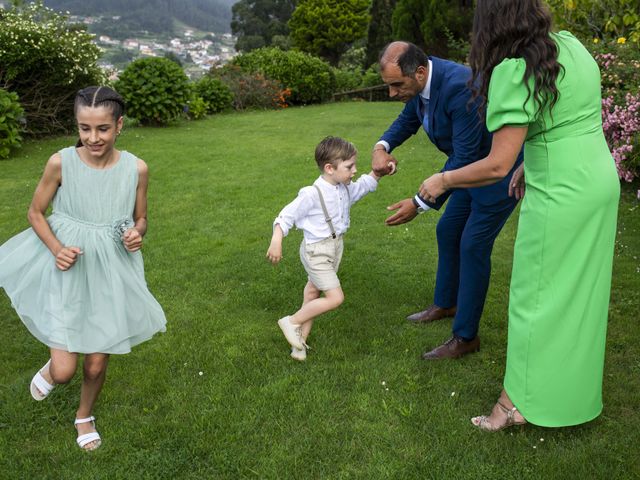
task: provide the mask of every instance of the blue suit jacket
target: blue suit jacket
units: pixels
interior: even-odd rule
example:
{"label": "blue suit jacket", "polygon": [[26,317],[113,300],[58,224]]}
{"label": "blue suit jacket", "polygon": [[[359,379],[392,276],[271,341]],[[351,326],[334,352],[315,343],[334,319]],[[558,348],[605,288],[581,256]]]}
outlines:
{"label": "blue suit jacket", "polygon": [[[429,56],[432,62],[432,75],[428,116],[428,136],[432,143],[449,157],[441,171],[457,169],[485,157],[491,149],[492,134],[487,131],[485,124],[478,115],[477,104],[468,104],[472,93],[466,85],[471,76],[470,68],[453,62]],[[422,127],[422,118],[418,94],[405,105],[402,112],[380,139],[389,143],[391,150],[400,145]],[[508,187],[512,172],[523,160],[522,150],[512,170],[503,180],[492,185],[468,189],[473,199],[482,205],[490,205],[504,200],[508,195]],[[438,210],[449,196],[450,190],[437,199],[435,203],[424,202]]]}

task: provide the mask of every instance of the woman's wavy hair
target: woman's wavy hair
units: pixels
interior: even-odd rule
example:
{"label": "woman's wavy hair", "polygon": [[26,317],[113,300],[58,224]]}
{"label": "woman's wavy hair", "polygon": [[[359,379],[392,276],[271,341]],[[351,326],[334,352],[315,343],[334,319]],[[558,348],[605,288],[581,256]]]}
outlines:
{"label": "woman's wavy hair", "polygon": [[[486,105],[490,78],[494,68],[505,58],[524,58],[526,65],[524,80],[528,91],[525,105],[533,94],[537,114],[547,105],[552,109],[559,97],[556,81],[563,67],[558,61],[558,51],[557,46],[550,36],[552,24],[551,14],[541,0],[477,0],[477,6],[475,11],[469,59],[472,75],[469,85],[473,92],[472,99],[479,98],[479,111],[484,112]],[[534,87],[532,93],[529,83],[532,76],[534,80]]]}

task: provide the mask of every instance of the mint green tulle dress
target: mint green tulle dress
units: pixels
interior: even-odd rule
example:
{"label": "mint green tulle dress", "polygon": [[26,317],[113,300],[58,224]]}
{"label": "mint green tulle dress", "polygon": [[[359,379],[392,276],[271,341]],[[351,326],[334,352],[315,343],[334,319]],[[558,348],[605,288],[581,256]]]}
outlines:
{"label": "mint green tulle dress", "polygon": [[23,323],[38,340],[50,347],[71,352],[122,354],[130,352],[132,347],[151,338],[157,332],[165,331],[166,320],[162,308],[149,291],[144,276],[143,258],[140,251],[130,253],[124,247],[120,235],[132,225],[138,179],[137,160],[132,154],[123,151],[118,162],[110,168],[102,170],[92,168],[81,160],[73,146],[62,150],[62,181],[53,200],[53,212],[48,218],[48,222],[55,235],[65,246],[79,246],[84,253],[68,271],[61,271],[55,265],[55,258],[31,228],[16,235],[0,246],[0,287],[4,288]]}
{"label": "mint green tulle dress", "polygon": [[506,59],[494,68],[490,82],[487,111],[487,126],[492,132],[505,125],[528,126],[524,155],[526,192],[522,203],[515,246],[510,292],[507,358],[504,387],[514,404],[529,422],[540,426],[555,427],[581,424],[598,416],[602,409],[602,385],[608,313],[620,186],[614,162],[603,134],[601,115],[600,75],[597,64],[577,39],[567,32],[551,34],[559,49],[558,61],[564,68],[557,80],[559,99],[551,113],[547,107],[538,114],[523,80],[526,64],[522,58]]}

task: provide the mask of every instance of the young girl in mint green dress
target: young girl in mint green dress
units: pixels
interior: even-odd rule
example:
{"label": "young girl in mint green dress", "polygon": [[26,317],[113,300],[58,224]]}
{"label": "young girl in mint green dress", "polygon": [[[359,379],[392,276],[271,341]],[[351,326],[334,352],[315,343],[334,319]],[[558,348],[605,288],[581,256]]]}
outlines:
{"label": "young girl in mint green dress", "polygon": [[[0,287],[4,288],[21,320],[35,337],[50,348],[50,359],[34,376],[30,386],[33,399],[44,400],[57,384],[69,382],[75,373],[79,353],[84,354],[83,379],[75,423],[78,434],[77,443],[84,450],[93,450],[101,444],[92,411],[105,379],[109,355],[129,353],[132,347],[149,339],[157,332],[164,331],[166,320],[162,309],[147,288],[140,249],[147,226],[147,165],[128,152],[115,150],[115,142],[123,123],[124,103],[119,94],[107,87],[89,87],[77,93],[74,107],[80,138],[77,145],[55,153],[48,161],[29,208],[28,217],[32,227],[10,239],[0,247]],[[52,203],[52,214],[45,218],[45,212]]]}

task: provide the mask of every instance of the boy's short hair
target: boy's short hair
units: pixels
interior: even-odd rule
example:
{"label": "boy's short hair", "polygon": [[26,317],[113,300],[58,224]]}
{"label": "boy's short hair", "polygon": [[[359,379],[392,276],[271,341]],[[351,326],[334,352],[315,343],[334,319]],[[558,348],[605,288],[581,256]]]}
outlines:
{"label": "boy's short hair", "polygon": [[320,170],[323,171],[326,164],[330,164],[336,167],[338,163],[347,160],[357,154],[357,150],[352,143],[339,137],[327,136],[318,145],[315,150],[315,160]]}

